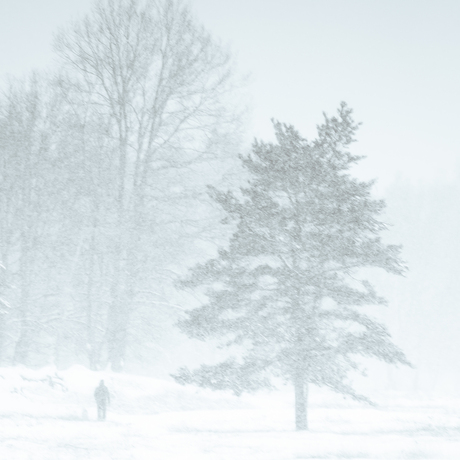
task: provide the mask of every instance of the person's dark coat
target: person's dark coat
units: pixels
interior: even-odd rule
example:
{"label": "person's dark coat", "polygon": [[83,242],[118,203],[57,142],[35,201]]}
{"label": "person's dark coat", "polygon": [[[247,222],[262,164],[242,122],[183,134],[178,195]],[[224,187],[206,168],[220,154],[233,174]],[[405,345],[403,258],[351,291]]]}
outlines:
{"label": "person's dark coat", "polygon": [[106,419],[106,412],[107,404],[110,404],[110,395],[108,389],[104,384],[104,380],[101,380],[99,386],[95,389],[94,396],[97,404],[98,414],[98,419]]}

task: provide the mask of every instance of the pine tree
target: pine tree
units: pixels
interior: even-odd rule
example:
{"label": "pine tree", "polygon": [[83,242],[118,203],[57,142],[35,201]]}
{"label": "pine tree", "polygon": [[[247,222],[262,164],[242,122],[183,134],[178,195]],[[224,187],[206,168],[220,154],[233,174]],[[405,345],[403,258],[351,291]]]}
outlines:
{"label": "pine tree", "polygon": [[406,270],[400,258],[400,247],[383,243],[379,235],[387,226],[378,218],[385,206],[384,201],[372,199],[370,193],[373,182],[362,182],[350,176],[349,169],[362,158],[350,153],[349,149],[358,126],[352,119],[352,110],[342,103],[335,118],[326,116],[323,124],[319,126],[317,139],[311,142],[301,137],[292,126],[274,122],[277,143],[254,142],[252,154],[240,158],[250,178],[247,188],[241,188],[240,193],[224,192],[211,188],[210,193],[227,214],[225,222],[236,226],[228,247],[220,249],[216,258],[193,268],[188,278],[180,283],[187,288],[206,288],[207,303],[190,311],[178,325],[189,337],[205,340],[217,337],[225,347],[236,346],[236,356],[212,367],[205,365],[194,371],[183,368],[173,377],[181,383],[193,383],[215,389],[231,389],[236,393],[270,387],[273,377],[280,377],[294,386],[296,429],[307,429],[307,395],[309,383],[326,387],[355,399],[369,401],[366,397],[356,393],[348,381],[348,371],[358,368],[357,356],[374,357],[386,362],[410,365],[403,353],[391,341],[387,329],[362,311],[364,306],[386,304],[368,281],[361,278],[366,267],[377,267],[399,276]]}

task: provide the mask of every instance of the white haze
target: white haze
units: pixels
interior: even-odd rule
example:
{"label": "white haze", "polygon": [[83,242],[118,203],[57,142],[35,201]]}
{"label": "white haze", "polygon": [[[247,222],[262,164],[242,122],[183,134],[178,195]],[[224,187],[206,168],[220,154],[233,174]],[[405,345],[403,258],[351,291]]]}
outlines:
{"label": "white haze", "polygon": [[[373,275],[378,291],[390,302],[377,313],[389,327],[396,344],[404,350],[415,369],[396,369],[380,363],[368,363],[369,377],[356,377],[357,386],[383,403],[380,409],[338,402],[331,394],[319,394],[311,412],[312,438],[305,439],[292,433],[291,409],[284,393],[275,398],[278,418],[268,409],[272,396],[237,401],[233,396],[200,396],[205,407],[186,406],[198,394],[164,384],[161,395],[144,389],[152,407],[164,397],[183,403],[153,415],[142,413],[141,402],[133,409],[132,400],[143,399],[132,389],[160,384],[133,376],[131,381],[112,375],[112,385],[129,388],[106,426],[95,427],[81,419],[82,397],[90,407],[90,387],[102,374],[87,375],[83,369],[62,374],[69,391],[65,396],[36,382],[24,391],[26,369],[11,375],[3,368],[0,379],[6,400],[13,394],[12,404],[0,411],[3,429],[9,439],[0,449],[5,458],[151,458],[152,451],[160,458],[234,459],[351,458],[455,458],[458,451],[460,379],[460,289],[460,212],[460,182],[458,122],[460,67],[459,2],[446,0],[439,1],[291,0],[191,0],[194,11],[203,24],[232,49],[241,72],[250,74],[248,85],[250,115],[243,150],[248,151],[252,137],[273,140],[271,117],[294,125],[306,138],[313,139],[323,111],[332,114],[343,99],[354,109],[356,121],[363,121],[353,152],[367,157],[354,172],[363,179],[376,179],[375,194],[388,202],[385,217],[390,226],[383,238],[400,245],[409,269],[405,277]],[[63,0],[17,1],[0,0],[0,69],[3,76],[28,74],[31,68],[53,69],[52,34],[70,19],[88,11],[92,2]],[[197,366],[203,361],[213,363],[226,353],[185,338],[173,326],[180,312],[171,319],[162,309],[167,329],[154,324],[154,339],[139,362],[127,365],[127,371],[170,380],[169,374],[182,365]],[[194,241],[192,254],[182,265],[177,261],[168,268],[179,271],[216,250],[216,243],[207,236]],[[199,298],[165,288],[158,296],[181,308],[199,304]],[[69,439],[61,427],[67,422],[75,438]],[[100,439],[110,447],[108,451],[97,450]],[[80,388],[72,378],[88,379]],[[156,432],[153,439],[145,426]],[[188,453],[179,443],[191,446]]]}

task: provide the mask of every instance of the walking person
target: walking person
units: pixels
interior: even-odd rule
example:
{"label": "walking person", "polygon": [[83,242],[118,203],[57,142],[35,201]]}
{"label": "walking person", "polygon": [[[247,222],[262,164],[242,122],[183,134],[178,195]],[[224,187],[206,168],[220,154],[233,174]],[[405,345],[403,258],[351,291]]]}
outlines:
{"label": "walking person", "polygon": [[105,420],[106,416],[106,412],[107,404],[110,404],[110,395],[108,389],[105,385],[103,380],[101,380],[98,387],[95,390],[94,395],[97,405],[98,416],[98,420]]}

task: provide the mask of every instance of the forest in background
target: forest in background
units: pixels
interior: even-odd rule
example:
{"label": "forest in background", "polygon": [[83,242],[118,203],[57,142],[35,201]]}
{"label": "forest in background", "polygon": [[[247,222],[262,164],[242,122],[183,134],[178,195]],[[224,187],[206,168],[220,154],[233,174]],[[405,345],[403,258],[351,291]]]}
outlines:
{"label": "forest in background", "polygon": [[238,140],[241,116],[230,97],[237,98],[237,87],[229,54],[211,38],[181,2],[110,2],[96,3],[91,14],[56,34],[55,48],[60,64],[54,75],[34,73],[24,80],[11,79],[2,94],[0,104],[1,194],[1,258],[3,266],[3,299],[0,337],[2,362],[38,366],[53,360],[59,367],[73,362],[84,363],[94,370],[108,365],[114,370],[122,370],[129,361],[143,361],[147,344],[160,342],[178,315],[171,283],[190,258],[200,257],[200,246],[215,238],[216,224],[215,212],[207,203],[205,185],[223,180],[232,168],[232,159]]}
{"label": "forest in background", "polygon": [[[39,366],[53,362],[61,368],[78,362],[94,369],[107,367],[166,375],[195,352],[174,327],[183,310],[197,300],[176,290],[173,283],[191,264],[211,256],[217,242],[227,238],[229,230],[219,224],[222,216],[206,195],[206,185],[238,184],[237,155],[250,147],[244,144],[244,113],[236,102],[242,94],[230,55],[194,19],[189,10],[174,2],[154,3],[140,15],[133,2],[127,2],[123,11],[112,1],[108,9],[96,8],[85,18],[56,34],[55,49],[60,64],[54,75],[35,73],[23,80],[11,78],[0,96],[0,257],[2,262],[1,285],[0,357],[2,365],[21,364]],[[457,236],[460,231],[458,182],[410,185],[402,179],[386,188],[387,220],[392,226],[384,238],[403,247],[403,257],[410,268],[404,279],[376,276],[376,284],[390,303],[382,314],[395,340],[414,364],[415,370],[381,370],[383,388],[436,392],[458,392],[460,365],[457,358],[459,317],[457,283],[459,269]],[[214,354],[199,344],[196,353]]]}

